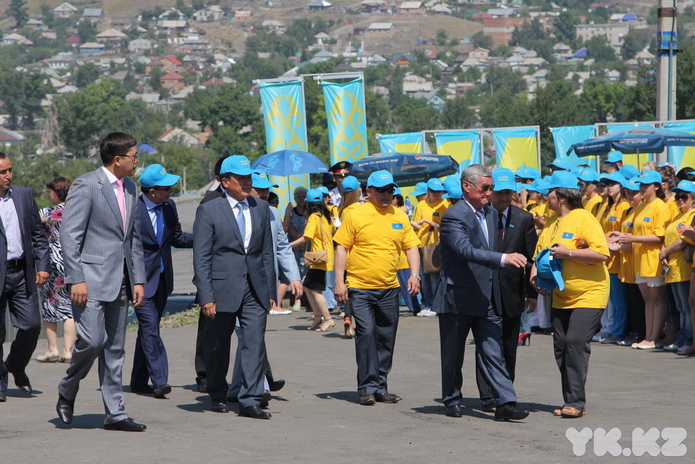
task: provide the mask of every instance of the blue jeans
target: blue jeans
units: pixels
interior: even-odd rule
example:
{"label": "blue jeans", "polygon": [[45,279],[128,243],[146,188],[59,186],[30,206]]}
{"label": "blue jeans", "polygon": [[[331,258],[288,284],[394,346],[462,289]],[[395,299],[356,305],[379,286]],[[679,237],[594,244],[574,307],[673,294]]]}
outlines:
{"label": "blue jeans", "polygon": [[693,343],[693,333],[690,308],[688,302],[690,286],[690,282],[688,281],[668,284],[674,297],[679,314],[680,328],[676,340],[674,344],[683,347],[690,347]]}
{"label": "blue jeans", "polygon": [[407,287],[407,282],[410,276],[410,269],[402,269],[397,271],[397,276],[400,286],[400,294],[401,298],[410,311],[414,313],[418,313],[421,309],[417,298],[417,294],[412,296],[409,293]]}
{"label": "blue jeans", "polygon": [[628,309],[626,296],[624,287],[617,274],[610,273],[610,292],[609,297],[612,305],[613,313],[613,325],[612,336],[619,340],[625,339],[626,334]]}
{"label": "blue jeans", "polygon": [[335,275],[334,270],[327,270],[325,279],[326,281],[326,288],[323,293],[326,300],[328,309],[334,309],[339,305],[335,299],[334,293],[335,279]]}

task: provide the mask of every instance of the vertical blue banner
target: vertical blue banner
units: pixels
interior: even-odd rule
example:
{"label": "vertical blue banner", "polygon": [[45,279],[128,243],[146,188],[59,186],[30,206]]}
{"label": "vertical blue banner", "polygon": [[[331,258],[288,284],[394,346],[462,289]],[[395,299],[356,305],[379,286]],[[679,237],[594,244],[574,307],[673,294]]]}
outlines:
{"label": "vertical blue banner", "polygon": [[[629,164],[641,171],[643,164],[653,160],[653,154],[643,153],[645,154],[623,154],[623,164]],[[654,126],[648,123],[640,123],[636,124],[632,123],[624,123],[622,124],[612,124],[606,125],[607,132],[612,133],[619,132],[638,127],[650,128]],[[620,153],[612,150],[608,155],[609,156],[615,153]]]}
{"label": "vertical blue banner", "polygon": [[[675,146],[667,147],[668,161],[676,166],[677,171],[685,167],[695,167],[695,147]],[[664,128],[691,134],[695,134],[695,122],[676,122],[672,123],[665,123]]]}
{"label": "vertical blue banner", "polygon": [[[266,149],[269,154],[286,148],[303,151],[308,150],[303,83],[302,79],[294,81],[275,83],[267,83],[259,82],[259,89],[262,105],[266,138]],[[288,202],[292,202],[292,193],[295,188],[300,186],[309,187],[309,174],[304,174],[287,177],[270,176],[270,181],[280,186],[273,191],[278,195],[280,202],[279,207],[281,212]]]}
{"label": "vertical blue banner", "polygon": [[509,129],[497,129],[492,131],[493,139],[496,152],[496,161],[497,167],[502,167],[510,169],[514,171],[520,167],[524,166],[539,169],[537,130],[536,128],[511,128]]}
{"label": "vertical blue banner", "polygon": [[345,83],[336,83],[320,80],[322,86],[327,119],[330,148],[331,165],[341,161],[355,161],[368,156],[368,150],[366,116],[366,110],[364,106],[364,88],[363,77]]}
{"label": "vertical blue banner", "polygon": [[579,157],[573,152],[567,155],[567,152],[572,145],[589,139],[595,136],[595,126],[591,125],[584,125],[580,126],[575,126],[553,127],[551,130],[555,146],[556,158],[561,159],[567,159],[571,166],[575,167],[581,164],[587,164],[594,169],[597,169],[596,157]]}
{"label": "vertical blue banner", "polygon": [[423,136],[421,132],[411,132],[413,133],[389,134],[383,134],[379,136],[380,152],[382,153],[391,152],[414,153],[423,153]]}
{"label": "vertical blue banner", "polygon": [[438,132],[434,134],[437,150],[437,154],[450,156],[459,163],[459,173],[468,166],[472,164],[481,164],[480,145],[480,132],[476,130],[456,131]]}

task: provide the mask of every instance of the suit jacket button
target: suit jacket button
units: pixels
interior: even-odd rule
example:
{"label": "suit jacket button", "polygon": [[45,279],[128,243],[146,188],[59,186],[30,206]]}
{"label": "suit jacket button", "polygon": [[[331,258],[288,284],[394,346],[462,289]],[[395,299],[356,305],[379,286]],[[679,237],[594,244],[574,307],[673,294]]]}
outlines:
{"label": "suit jacket button", "polygon": [[243,274],[242,277],[244,280],[246,278],[246,274]]}
{"label": "suit jacket button", "polygon": [[489,282],[492,282],[493,280],[494,279],[489,279]]}

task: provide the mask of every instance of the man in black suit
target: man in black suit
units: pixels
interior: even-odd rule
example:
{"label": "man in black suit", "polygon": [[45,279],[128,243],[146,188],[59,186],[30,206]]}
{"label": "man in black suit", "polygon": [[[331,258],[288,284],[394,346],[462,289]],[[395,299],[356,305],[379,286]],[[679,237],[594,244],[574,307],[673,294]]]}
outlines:
{"label": "man in black suit", "polygon": [[198,207],[194,224],[193,258],[195,279],[203,312],[207,318],[204,339],[207,382],[207,391],[211,398],[211,411],[223,413],[229,412],[226,402],[228,387],[226,379],[229,366],[231,337],[237,317],[245,336],[245,348],[242,352],[241,369],[245,381],[239,393],[240,415],[260,419],[269,419],[271,415],[259,408],[262,399],[265,353],[265,330],[268,310],[276,299],[275,252],[272,241],[270,212],[268,203],[250,196],[252,185],[250,163],[245,156],[233,155],[224,160],[220,171],[221,183],[225,191],[225,197],[216,198]]}
{"label": "man in black suit", "polygon": [[[41,222],[33,195],[29,188],[12,186],[13,168],[10,158],[4,153],[0,152],[0,282],[3,286],[0,295],[0,402],[6,401],[6,392],[8,385],[8,373],[12,373],[16,386],[25,393],[31,395],[32,388],[25,370],[36,347],[41,328],[41,319],[38,302],[37,286],[44,285],[49,278],[50,264],[48,241],[45,230]],[[8,305],[13,326],[18,329],[6,360],[2,348],[6,338],[5,312]]]}
{"label": "man in black suit", "polygon": [[[526,275],[526,271],[530,268],[538,237],[534,226],[533,215],[511,204],[516,185],[513,172],[505,168],[497,168],[492,173],[494,187],[491,196],[492,206],[498,213],[498,222],[497,251],[504,253],[520,253],[527,258],[527,266],[519,268],[511,266],[502,267],[499,271],[501,294],[502,336],[505,364],[511,380],[515,380],[515,369],[520,327],[521,316],[527,304],[535,307],[537,295]],[[476,379],[484,411],[492,412],[495,402],[490,385],[484,375],[479,351],[476,351]]]}
{"label": "man in black suit", "polygon": [[516,253],[505,254],[497,251],[497,211],[489,206],[492,181],[490,169],[482,165],[471,165],[464,170],[461,177],[463,194],[463,199],[447,210],[441,221],[441,242],[442,269],[433,307],[439,315],[442,379],[442,394],[447,416],[459,418],[463,415],[460,404],[462,397],[461,388],[463,383],[462,370],[467,335],[472,330],[484,373],[492,388],[494,396],[500,406],[495,410],[495,421],[520,420],[528,416],[528,412],[517,408],[514,388],[504,363],[502,342],[501,294],[498,269],[505,266],[524,267],[527,261],[523,255]]}
{"label": "man in black suit", "polygon": [[[162,398],[172,390],[168,382],[168,361],[165,347],[160,335],[159,324],[169,296],[173,289],[173,271],[171,247],[184,248],[192,248],[193,235],[182,233],[175,203],[170,198],[172,188],[179,180],[180,176],[168,174],[161,164],[154,164],[147,167],[140,176],[141,192],[139,208],[141,231],[147,280],[145,287],[145,296],[142,304],[135,309],[139,324],[130,383],[130,391],[138,393],[153,393],[155,398]],[[151,378],[152,386],[147,384]]]}

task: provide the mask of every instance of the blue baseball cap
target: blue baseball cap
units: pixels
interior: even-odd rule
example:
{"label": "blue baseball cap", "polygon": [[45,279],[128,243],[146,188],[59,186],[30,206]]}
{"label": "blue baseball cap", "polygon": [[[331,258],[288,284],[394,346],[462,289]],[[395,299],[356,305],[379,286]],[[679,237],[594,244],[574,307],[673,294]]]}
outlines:
{"label": "blue baseball cap", "polygon": [[307,193],[306,201],[309,202],[322,202],[323,200],[323,196],[322,192],[318,189],[309,189]]}
{"label": "blue baseball cap", "polygon": [[554,167],[558,169],[563,170],[569,171],[573,168],[572,167],[567,159],[556,158],[553,162],[547,164],[546,166],[549,167]]}
{"label": "blue baseball cap", "polygon": [[346,193],[354,191],[360,189],[360,183],[358,179],[354,176],[348,176],[344,178],[342,186],[343,192]]}
{"label": "blue baseball cap", "polygon": [[248,158],[242,155],[233,155],[226,158],[222,163],[220,171],[220,175],[222,175],[230,173],[242,176],[252,175],[252,172]]}
{"label": "blue baseball cap", "polygon": [[629,180],[626,184],[625,188],[628,190],[635,191],[640,191],[640,185],[641,185],[637,180],[633,179],[634,180]]}
{"label": "blue baseball cap", "polygon": [[577,177],[570,172],[566,171],[555,171],[548,179],[548,189],[559,188],[579,189]]}
{"label": "blue baseball cap", "polygon": [[367,187],[374,187],[378,188],[393,185],[394,187],[398,187],[394,180],[392,174],[388,171],[384,170],[380,170],[372,173],[369,177],[367,183]]}
{"label": "blue baseball cap", "polygon": [[611,173],[600,175],[600,181],[603,185],[608,182],[615,182],[620,184],[624,188],[626,187],[628,182],[623,175],[619,172],[611,172]]}
{"label": "blue baseball cap", "polygon": [[458,199],[462,198],[463,194],[463,192],[460,184],[455,184],[457,185],[452,185],[448,186],[446,192],[442,197],[443,198]]}
{"label": "blue baseball cap", "polygon": [[609,153],[609,154],[604,163],[613,163],[622,162],[623,160],[622,153],[614,151],[614,152]]}
{"label": "blue baseball cap", "polygon": [[142,173],[139,180],[142,187],[147,188],[158,186],[166,187],[168,186],[172,186],[178,182],[180,178],[180,176],[167,173],[166,169],[160,164],[152,164],[145,168]]}
{"label": "blue baseball cap", "polygon": [[317,190],[321,191],[323,195],[329,195],[329,191],[327,187],[323,186],[320,186],[316,188]]}
{"label": "blue baseball cap", "polygon": [[579,180],[586,182],[599,182],[600,178],[598,173],[594,169],[590,168],[582,168],[577,176]]}
{"label": "blue baseball cap", "polygon": [[517,189],[514,173],[510,169],[504,168],[497,168],[492,171],[493,191],[509,190],[516,191]]}
{"label": "blue baseball cap", "polygon": [[449,176],[444,179],[443,184],[445,188],[447,191],[451,188],[457,186],[461,187],[461,182],[459,177],[455,176]]}
{"label": "blue baseball cap", "polygon": [[645,170],[636,179],[637,182],[644,184],[661,183],[662,179],[661,175],[658,171],[650,170]]}
{"label": "blue baseball cap", "polygon": [[394,190],[394,195],[402,195],[402,192],[400,188],[398,187],[397,186]]}
{"label": "blue baseball cap", "polygon": [[639,175],[639,170],[635,167],[631,165],[625,165],[618,171],[628,180]]}
{"label": "blue baseball cap", "polygon": [[278,188],[278,185],[271,183],[266,173],[262,171],[256,170],[252,172],[252,187],[261,189]]}
{"label": "blue baseball cap", "polygon": [[537,270],[536,283],[539,288],[547,291],[551,291],[557,288],[562,291],[565,287],[562,275],[562,264],[561,260],[554,258],[551,253],[551,249],[545,248],[535,257],[535,262]]}
{"label": "blue baseball cap", "polygon": [[541,177],[540,170],[530,167],[524,166],[518,168],[515,173],[515,176],[519,178],[530,179],[537,179]]}
{"label": "blue baseball cap", "polygon": [[679,183],[676,187],[671,190],[675,191],[679,191],[691,193],[695,193],[695,184],[691,181],[687,180],[683,180],[679,182]]}
{"label": "blue baseball cap", "polygon": [[413,196],[418,196],[422,195],[427,194],[427,183],[425,182],[418,182],[415,187],[415,188],[412,193]]}
{"label": "blue baseball cap", "polygon": [[529,191],[534,191],[546,195],[548,194],[548,189],[546,180],[542,179],[543,178],[539,178],[534,180],[532,184],[528,185],[528,184],[524,186]]}
{"label": "blue baseball cap", "polygon": [[430,190],[435,191],[446,191],[446,189],[443,183],[440,179],[436,178],[433,178],[428,180],[427,184],[427,188]]}

